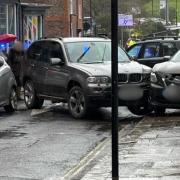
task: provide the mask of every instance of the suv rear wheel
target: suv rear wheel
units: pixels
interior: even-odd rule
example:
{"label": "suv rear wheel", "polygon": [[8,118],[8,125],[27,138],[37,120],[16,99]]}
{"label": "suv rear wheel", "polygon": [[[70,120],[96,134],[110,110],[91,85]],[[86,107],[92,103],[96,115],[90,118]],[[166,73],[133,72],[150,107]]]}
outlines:
{"label": "suv rear wheel", "polygon": [[4,106],[5,111],[8,112],[14,112],[17,108],[17,94],[15,88],[12,88],[10,92],[9,99],[9,104],[6,106]]}
{"label": "suv rear wheel", "polygon": [[76,86],[72,88],[69,92],[68,100],[68,104],[69,110],[71,114],[74,118],[83,118],[87,113],[87,100],[82,89],[80,87]]}
{"label": "suv rear wheel", "polygon": [[38,109],[42,107],[44,100],[39,98],[36,93],[35,89],[34,88],[33,82],[30,80],[29,80],[25,82],[24,89],[24,97],[25,103],[28,109],[38,108]]}
{"label": "suv rear wheel", "polygon": [[164,115],[165,114],[165,110],[167,110],[163,107],[155,106],[154,109],[155,115],[160,116]]}

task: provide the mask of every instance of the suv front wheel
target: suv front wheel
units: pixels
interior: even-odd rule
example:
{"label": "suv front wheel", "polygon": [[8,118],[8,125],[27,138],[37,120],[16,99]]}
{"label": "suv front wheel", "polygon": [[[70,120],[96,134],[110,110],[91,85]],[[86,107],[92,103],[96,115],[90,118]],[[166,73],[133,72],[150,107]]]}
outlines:
{"label": "suv front wheel", "polygon": [[69,110],[71,114],[74,118],[81,118],[85,117],[85,116],[87,113],[87,100],[82,89],[80,87],[76,86],[72,88],[69,92],[68,100],[68,104]]}
{"label": "suv front wheel", "polygon": [[145,115],[151,113],[153,111],[152,107],[144,105],[145,106],[135,105],[133,106],[128,106],[128,108],[133,114],[138,115]]}
{"label": "suv front wheel", "polygon": [[35,89],[34,88],[33,82],[30,80],[29,80],[25,82],[24,89],[24,97],[25,103],[28,109],[38,108],[36,109],[38,109],[42,107],[44,100],[39,98],[36,93]]}

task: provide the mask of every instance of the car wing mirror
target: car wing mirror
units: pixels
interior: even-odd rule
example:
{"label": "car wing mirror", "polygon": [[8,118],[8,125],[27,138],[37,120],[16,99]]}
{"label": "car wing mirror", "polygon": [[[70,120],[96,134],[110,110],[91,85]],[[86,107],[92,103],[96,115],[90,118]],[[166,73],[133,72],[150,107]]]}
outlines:
{"label": "car wing mirror", "polygon": [[63,65],[64,63],[64,61],[62,59],[58,58],[50,58],[50,63],[52,66],[59,65]]}
{"label": "car wing mirror", "polygon": [[130,56],[130,60],[133,61],[137,61],[138,60],[136,56]]}
{"label": "car wing mirror", "polygon": [[164,60],[166,61],[170,60],[171,56],[164,56]]}

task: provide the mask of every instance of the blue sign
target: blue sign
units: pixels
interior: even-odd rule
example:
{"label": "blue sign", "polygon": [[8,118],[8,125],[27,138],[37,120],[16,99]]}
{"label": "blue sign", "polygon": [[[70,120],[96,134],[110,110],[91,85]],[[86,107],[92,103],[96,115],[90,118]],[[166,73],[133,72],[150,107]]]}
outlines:
{"label": "blue sign", "polygon": [[133,26],[134,22],[133,24],[133,16],[131,15],[119,14],[118,17],[118,26],[126,27]]}

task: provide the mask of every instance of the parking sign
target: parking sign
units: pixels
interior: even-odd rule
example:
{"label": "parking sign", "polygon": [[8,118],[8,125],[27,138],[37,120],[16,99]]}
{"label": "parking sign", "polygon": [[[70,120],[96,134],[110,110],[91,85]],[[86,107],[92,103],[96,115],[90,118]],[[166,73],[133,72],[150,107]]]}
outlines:
{"label": "parking sign", "polygon": [[133,15],[118,14],[118,26],[126,27],[131,26],[133,26]]}

